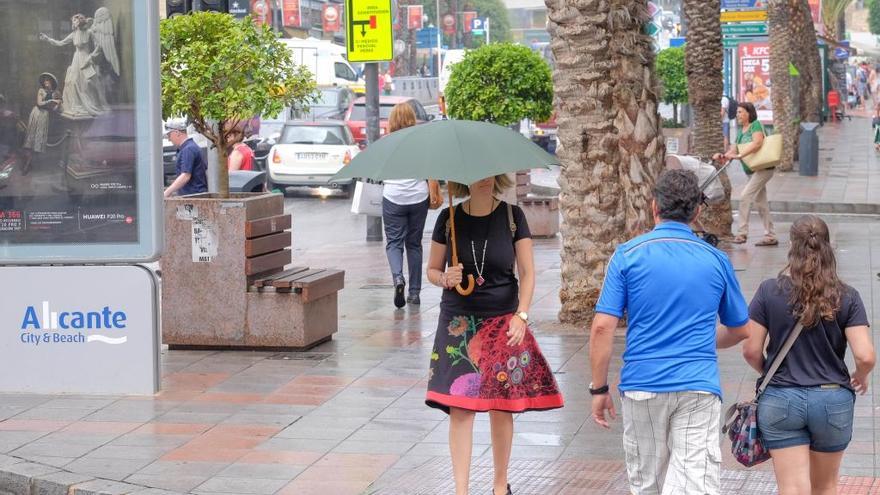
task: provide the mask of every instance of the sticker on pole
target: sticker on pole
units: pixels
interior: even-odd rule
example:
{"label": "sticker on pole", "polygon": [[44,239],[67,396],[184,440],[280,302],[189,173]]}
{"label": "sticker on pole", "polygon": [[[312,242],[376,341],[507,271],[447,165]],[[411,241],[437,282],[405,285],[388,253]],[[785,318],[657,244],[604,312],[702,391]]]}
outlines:
{"label": "sticker on pole", "polygon": [[346,0],[346,37],[347,57],[350,62],[370,62],[389,61],[393,59],[393,42],[391,6],[391,0]]}

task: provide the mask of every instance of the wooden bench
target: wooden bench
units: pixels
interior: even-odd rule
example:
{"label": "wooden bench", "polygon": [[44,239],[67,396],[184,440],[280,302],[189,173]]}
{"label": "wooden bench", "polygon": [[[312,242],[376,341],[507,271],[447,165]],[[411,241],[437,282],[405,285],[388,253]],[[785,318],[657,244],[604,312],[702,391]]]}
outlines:
{"label": "wooden bench", "polygon": [[344,288],[344,271],[331,269],[300,267],[284,269],[291,261],[291,214],[282,214],[248,221],[245,228],[245,272],[248,278],[247,293],[248,345],[263,347],[291,349],[306,349],[329,340],[338,328],[338,302],[337,293]]}
{"label": "wooden bench", "polygon": [[[228,198],[217,198],[213,196],[172,198],[165,202],[166,249],[162,259],[163,271],[163,342],[176,349],[231,349],[292,350],[305,349],[329,340],[338,328],[337,292],[344,286],[344,273],[340,270],[299,268],[285,269],[292,261],[292,216],[284,212],[284,200],[280,194],[235,194]],[[194,237],[196,219],[205,235],[200,239],[204,246],[195,246]],[[198,249],[206,249],[205,258],[196,260]]]}

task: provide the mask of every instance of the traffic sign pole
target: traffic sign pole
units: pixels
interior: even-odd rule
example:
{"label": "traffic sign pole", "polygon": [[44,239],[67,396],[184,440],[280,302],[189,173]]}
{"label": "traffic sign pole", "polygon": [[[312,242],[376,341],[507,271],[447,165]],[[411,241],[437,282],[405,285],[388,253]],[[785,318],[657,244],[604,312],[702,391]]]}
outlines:
{"label": "traffic sign pole", "polygon": [[[366,133],[368,146],[377,141],[380,137],[379,93],[378,82],[379,73],[377,62],[365,63],[364,72],[364,76],[366,79]],[[382,218],[374,216],[367,216],[366,222],[367,226],[366,239],[369,242],[381,242],[383,239],[383,231]]]}
{"label": "traffic sign pole", "polygon": [[487,17],[485,21],[486,42],[487,46],[490,42],[490,18]]}

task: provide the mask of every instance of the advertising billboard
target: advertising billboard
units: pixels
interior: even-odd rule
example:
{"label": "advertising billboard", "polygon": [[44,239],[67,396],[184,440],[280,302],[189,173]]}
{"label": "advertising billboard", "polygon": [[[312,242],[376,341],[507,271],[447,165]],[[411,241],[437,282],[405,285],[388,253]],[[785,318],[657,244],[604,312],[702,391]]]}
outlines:
{"label": "advertising billboard", "polygon": [[771,97],[772,85],[770,78],[770,71],[769,42],[764,42],[743,43],[738,46],[739,56],[739,101],[752,103],[756,108],[759,120],[764,123],[772,123],[773,118]]}
{"label": "advertising billboard", "polygon": [[143,261],[157,258],[161,242],[161,216],[156,212],[161,204],[161,138],[156,1],[119,0],[66,0],[44,1],[0,0],[0,64],[5,70],[0,82],[0,263]]}

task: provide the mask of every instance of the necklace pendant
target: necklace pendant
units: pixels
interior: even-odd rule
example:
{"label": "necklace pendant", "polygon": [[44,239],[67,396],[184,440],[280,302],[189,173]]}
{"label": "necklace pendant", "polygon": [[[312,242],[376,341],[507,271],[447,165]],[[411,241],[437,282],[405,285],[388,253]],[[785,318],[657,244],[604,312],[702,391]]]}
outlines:
{"label": "necklace pendant", "polygon": [[479,286],[481,286],[485,283],[485,279],[481,276],[479,276],[476,280],[476,284]]}

